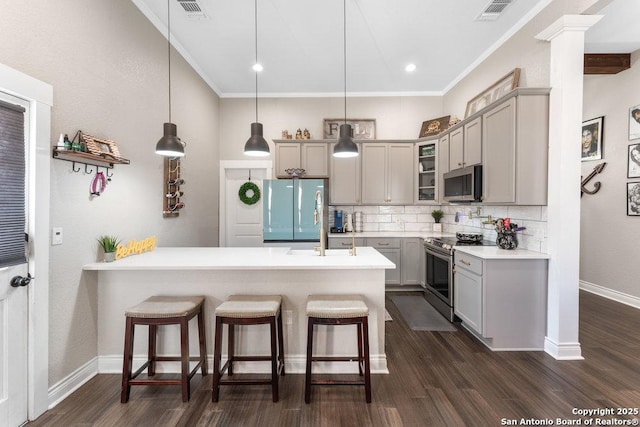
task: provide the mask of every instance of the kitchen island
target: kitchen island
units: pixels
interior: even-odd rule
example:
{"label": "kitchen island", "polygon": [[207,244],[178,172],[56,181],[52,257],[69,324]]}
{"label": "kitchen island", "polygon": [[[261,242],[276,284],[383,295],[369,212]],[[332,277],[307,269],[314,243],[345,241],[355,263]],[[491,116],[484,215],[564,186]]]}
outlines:
{"label": "kitchen island", "polygon": [[[206,295],[205,310],[207,343],[210,362],[213,340],[215,307],[232,294],[279,294],[283,296],[283,314],[286,370],[291,373],[303,373],[305,369],[306,331],[306,297],[311,294],[363,294],[369,309],[369,322],[371,370],[376,373],[387,373],[384,327],[385,301],[385,270],[396,266],[372,247],[357,247],[357,256],[350,256],[348,250],[328,250],[323,258],[312,250],[295,250],[279,247],[265,248],[158,248],[154,251],[121,259],[110,263],[98,262],[85,265],[83,279],[86,285],[97,289],[98,372],[103,373],[121,373],[126,309],[153,295]],[[326,326],[318,329],[315,354],[357,355],[356,328]],[[238,351],[250,354],[267,354],[269,346],[267,325],[241,329],[237,345]],[[177,327],[169,326],[159,332],[158,347],[161,352],[179,354],[179,333]],[[134,350],[134,368],[146,359],[146,331],[140,327]],[[356,363],[335,363],[324,365],[319,363],[316,372],[357,372]],[[197,354],[196,327],[190,327],[190,353]],[[269,372],[269,364],[257,364],[251,367],[251,372]],[[165,372],[178,372],[178,365],[165,364]],[[223,359],[226,352],[226,344],[223,350]],[[244,367],[239,364],[239,373]]]}

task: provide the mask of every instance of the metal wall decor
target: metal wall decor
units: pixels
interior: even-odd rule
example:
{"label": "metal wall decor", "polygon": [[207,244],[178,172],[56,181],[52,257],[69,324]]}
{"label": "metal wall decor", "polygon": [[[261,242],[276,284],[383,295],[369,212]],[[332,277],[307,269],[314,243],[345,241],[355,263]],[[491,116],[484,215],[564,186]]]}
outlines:
{"label": "metal wall decor", "polygon": [[598,174],[602,172],[607,162],[603,162],[595,167],[593,171],[586,177],[582,179],[581,186],[581,197],[585,193],[592,195],[598,192],[601,187],[601,183],[602,182],[598,181],[594,183],[594,189],[590,190],[585,187],[588,182],[592,179]]}
{"label": "metal wall decor", "polygon": [[181,199],[185,193],[181,190],[181,186],[185,184],[185,180],[181,178],[181,161],[180,157],[165,157],[164,161],[163,212],[163,217],[175,217],[179,216],[180,210],[185,206]]}

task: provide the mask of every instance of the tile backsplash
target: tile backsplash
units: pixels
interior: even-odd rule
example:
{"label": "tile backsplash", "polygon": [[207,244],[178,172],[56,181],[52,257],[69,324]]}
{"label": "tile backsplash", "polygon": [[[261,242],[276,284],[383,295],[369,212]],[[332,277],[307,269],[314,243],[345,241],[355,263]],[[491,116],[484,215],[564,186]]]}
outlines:
{"label": "tile backsplash", "polygon": [[[329,223],[333,226],[334,210],[341,210],[345,213],[363,212],[363,231],[368,232],[412,232],[431,231],[434,221],[431,215],[431,210],[440,209],[445,213],[441,222],[443,226],[443,232],[452,233],[459,231],[482,232],[485,239],[495,240],[496,232],[493,226],[481,223],[490,216],[494,219],[499,218],[510,217],[512,222],[527,228],[518,234],[519,247],[539,252],[547,252],[547,206],[486,206],[466,205],[422,206],[407,205],[403,206],[329,206]],[[456,213],[459,220],[456,223]]]}

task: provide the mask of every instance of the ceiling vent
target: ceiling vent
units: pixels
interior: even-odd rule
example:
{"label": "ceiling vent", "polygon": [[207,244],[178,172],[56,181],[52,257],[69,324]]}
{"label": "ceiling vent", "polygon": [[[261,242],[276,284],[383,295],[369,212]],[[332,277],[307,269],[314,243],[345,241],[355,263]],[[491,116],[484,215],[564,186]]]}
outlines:
{"label": "ceiling vent", "polygon": [[195,20],[201,20],[208,19],[208,17],[201,6],[196,0],[177,0],[178,2],[183,8],[186,13],[188,19]]}
{"label": "ceiling vent", "polygon": [[516,0],[491,0],[488,4],[475,20],[480,21],[496,21],[499,17],[508,6]]}

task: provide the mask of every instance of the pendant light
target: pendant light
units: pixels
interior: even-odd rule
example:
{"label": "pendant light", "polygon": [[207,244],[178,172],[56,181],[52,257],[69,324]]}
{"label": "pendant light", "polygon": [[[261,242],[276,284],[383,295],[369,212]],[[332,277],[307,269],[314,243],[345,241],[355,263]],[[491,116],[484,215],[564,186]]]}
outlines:
{"label": "pendant light", "polygon": [[257,30],[258,26],[257,9],[257,0],[255,0],[254,10],[255,26],[255,58],[256,58],[254,67],[255,75],[255,85],[256,89],[255,94],[255,107],[256,117],[255,122],[251,124],[251,136],[247,141],[244,148],[244,154],[250,156],[268,156],[270,153],[269,146],[263,135],[263,125],[258,122],[258,53],[258,41]]}
{"label": "pendant light", "polygon": [[347,102],[347,88],[346,79],[347,67],[346,44],[346,0],[343,0],[343,28],[344,36],[343,34],[344,74],[344,123],[340,127],[338,143],[334,147],[333,156],[343,158],[354,157],[358,156],[358,148],[352,138],[352,129],[350,124],[347,124],[347,110],[346,106]]}
{"label": "pendant light", "polygon": [[164,123],[163,130],[163,136],[158,142],[155,150],[156,154],[173,157],[180,157],[184,156],[184,143],[177,136],[177,126],[171,122],[171,49],[170,36],[171,32],[170,27],[170,0],[167,0],[167,14],[168,18],[167,29],[168,59],[168,76],[169,122]]}

